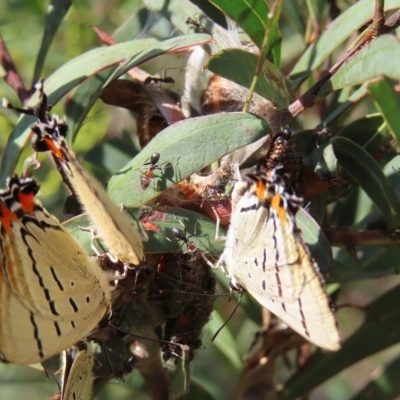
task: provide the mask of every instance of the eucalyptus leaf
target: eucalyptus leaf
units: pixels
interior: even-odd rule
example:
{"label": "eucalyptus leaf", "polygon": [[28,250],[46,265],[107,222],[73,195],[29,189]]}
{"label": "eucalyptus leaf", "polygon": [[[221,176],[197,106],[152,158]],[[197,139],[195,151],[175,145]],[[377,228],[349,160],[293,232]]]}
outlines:
{"label": "eucalyptus leaf", "polygon": [[[223,156],[235,150],[253,142],[268,134],[269,128],[266,122],[249,114],[237,113],[223,113],[202,117],[194,118],[177,122],[162,131],[129,163],[111,178],[108,187],[109,194],[115,202],[124,204],[126,206],[140,206],[155,198],[163,190],[177,183]],[[157,150],[160,154],[160,160],[159,164],[162,170],[156,170],[153,182],[146,190],[141,189],[140,176],[147,169],[144,165]]]}

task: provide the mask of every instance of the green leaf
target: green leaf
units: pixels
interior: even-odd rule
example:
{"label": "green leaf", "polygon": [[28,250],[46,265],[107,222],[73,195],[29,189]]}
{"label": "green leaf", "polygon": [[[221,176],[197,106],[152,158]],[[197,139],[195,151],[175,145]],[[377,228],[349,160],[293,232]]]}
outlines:
{"label": "green leaf", "polygon": [[308,15],[306,4],[306,0],[293,0],[289,2],[285,1],[282,2],[282,10],[283,14],[293,28],[299,33],[301,37],[305,37],[306,26],[306,22]]}
{"label": "green leaf", "polygon": [[183,350],[180,357],[176,359],[175,369],[170,375],[170,390],[169,399],[173,400],[178,398],[190,392],[190,368],[189,355]]}
{"label": "green leaf", "polygon": [[400,357],[399,356],[379,370],[378,376],[374,373],[369,382],[365,387],[354,396],[351,400],[367,400],[371,399],[390,400],[397,398],[400,394],[400,382],[399,378],[400,374]]}
{"label": "green leaf", "polygon": [[39,51],[37,56],[35,68],[33,76],[33,83],[35,83],[41,76],[45,60],[49,49],[53,41],[55,35],[66,14],[67,14],[72,3],[72,0],[52,0],[47,7],[47,13],[44,26],[44,32],[43,37]]}
{"label": "green leaf", "polygon": [[396,194],[376,162],[365,150],[353,142],[345,138],[337,137],[332,140],[336,156],[340,164],[347,172],[363,189],[382,213],[388,225],[389,229],[394,229],[400,225],[400,204]]}
{"label": "green leaf", "polygon": [[338,136],[347,138],[365,149],[381,167],[383,167],[398,154],[394,146],[393,139],[392,137],[385,128],[384,121],[380,114],[374,114],[372,115],[367,115],[364,117],[354,121],[340,129]]}
{"label": "green leaf", "polygon": [[362,84],[367,81],[370,81],[385,76],[397,81],[400,80],[400,72],[397,67],[400,62],[400,48],[398,40],[394,36],[388,35],[383,35],[374,40],[359,51],[345,63],[338,70],[329,81],[325,83],[318,93],[317,100],[325,97],[333,91],[348,87]]}
{"label": "green leaf", "polygon": [[[223,50],[209,58],[205,65],[209,70],[246,88],[250,87],[255,73],[258,60],[258,56],[240,49],[229,49]],[[265,60],[263,68],[258,80],[255,92],[261,96],[273,102],[280,107],[286,107],[294,98],[291,86],[282,72],[273,64],[267,60]]]}
{"label": "green leaf", "polygon": [[[55,104],[64,95],[75,86],[89,77],[97,73],[101,70],[113,65],[128,57],[128,54],[138,54],[157,43],[156,39],[144,39],[120,44],[106,48],[98,48],[87,52],[73,59],[64,65],[50,76],[45,83],[45,91],[48,97],[49,104]],[[18,123],[10,135],[4,154],[1,161],[0,172],[0,182],[4,182],[7,177],[12,173],[22,150],[26,143],[30,132],[29,125],[37,121],[30,116],[22,115]],[[33,106],[38,102],[36,93],[34,94],[26,106]]]}
{"label": "green leaf", "polygon": [[393,345],[400,341],[400,306],[398,301],[400,294],[400,287],[398,286],[376,300],[365,308],[365,322],[352,336],[343,343],[342,347],[339,351],[332,353],[324,354],[320,352],[313,357],[292,377],[286,382],[282,391],[279,395],[279,400],[287,400],[297,398],[304,395],[325,381],[341,371],[359,361]]}
{"label": "green leaf", "polygon": [[[129,63],[118,69],[121,75],[129,69],[138,64],[162,54],[172,49],[177,50],[204,43],[204,39],[209,39],[209,35],[198,35],[188,35],[170,39],[160,43],[154,39],[143,39],[126,42],[107,47],[103,47],[91,50],[73,59],[61,67],[46,80],[45,85],[45,91],[49,99],[49,104],[56,104],[59,99],[75,86],[84,81],[89,77],[130,57]],[[0,182],[4,183],[6,178],[12,173],[22,150],[26,143],[30,132],[29,125],[36,120],[30,116],[23,115],[9,137],[7,145],[0,166]],[[37,96],[33,95],[27,106],[34,106],[37,102]]]}
{"label": "green leaf", "polygon": [[[69,128],[69,132],[67,138],[69,144],[73,143],[80,127],[87,115],[100,95],[103,88],[110,77],[114,73],[116,68],[110,68],[93,76],[89,78],[78,86],[71,99],[67,102],[65,110],[66,118]],[[137,2],[135,11],[132,14],[114,33],[112,37],[118,43],[133,40],[140,32],[144,25],[141,21],[143,14],[147,15],[148,10],[142,8],[143,4]]]}
{"label": "green leaf", "polygon": [[[172,233],[172,228],[180,228],[183,232],[187,226],[186,236],[193,242],[200,251],[206,252],[211,255],[218,255],[222,253],[224,245],[224,241],[219,241],[215,240],[216,225],[212,220],[198,213],[180,208],[169,208],[165,212],[153,211],[150,207],[137,209],[132,207],[127,207],[126,211],[140,232],[144,232],[143,222],[146,218],[146,212],[149,217],[148,220],[153,229],[159,229],[158,231],[150,230],[145,231],[148,236],[148,241],[144,242],[145,254],[156,253],[179,252],[186,251],[186,247],[182,242],[177,240]],[[83,230],[80,227],[90,227],[91,223],[85,214],[67,220],[63,225],[88,253],[93,253],[91,246],[91,233]],[[107,251],[99,243],[99,250]],[[139,219],[143,220],[139,226]],[[220,234],[224,234],[223,228]]]}
{"label": "green leaf", "polygon": [[242,0],[230,1],[232,0],[211,0],[212,3],[237,23],[249,36],[254,43],[260,48],[261,48],[268,20],[268,15],[270,10],[265,1],[254,1],[250,3],[246,1]]}
{"label": "green leaf", "polygon": [[330,271],[332,262],[332,251],[329,242],[319,226],[316,222],[307,212],[301,209],[296,214],[296,221],[302,232],[303,239],[307,244],[312,254],[317,263],[321,273],[327,273]]}
{"label": "green leaf", "polygon": [[[138,153],[138,152],[131,138],[126,131],[122,137],[119,137],[97,144],[85,154],[85,163],[90,163],[99,167],[107,171],[111,175],[128,163],[131,159],[133,154]],[[99,179],[104,182],[104,178],[99,177]]]}
{"label": "green leaf", "polygon": [[[231,365],[232,368],[233,366],[238,374],[242,367],[242,362],[240,358],[236,342],[227,325],[219,333],[213,343],[224,355]],[[217,312],[213,312],[211,320],[207,323],[207,330],[215,333],[225,322],[221,316]]]}
{"label": "green leaf", "polygon": [[66,119],[69,129],[67,139],[70,146],[75,140],[78,132],[81,126],[94,104],[97,100],[105,83],[115,68],[111,68],[112,72],[108,69],[99,73],[94,76],[90,77],[79,85],[72,97],[68,102],[65,109]]}
{"label": "green leaf", "polygon": [[191,35],[178,36],[170,39],[159,42],[153,46],[138,54],[133,55],[127,62],[121,65],[110,79],[117,78],[127,72],[134,67],[144,62],[166,53],[183,51],[197,45],[207,44],[211,42],[210,35],[206,34],[193,34]]}
{"label": "green leaf", "polygon": [[185,34],[189,33],[194,31],[186,23],[187,18],[191,18],[206,28],[211,34],[215,33],[218,27],[201,9],[191,2],[184,0],[147,0],[146,3],[151,9],[158,12],[166,18],[178,29]]}
{"label": "green leaf", "polygon": [[[319,38],[306,50],[293,69],[290,74],[292,80],[297,80],[302,81],[313,71],[317,68],[342,44],[355,32],[370,21],[373,16],[375,2],[372,0],[363,0],[354,4],[329,24],[329,28],[323,32]],[[386,11],[400,7],[400,0],[389,0],[384,2]]]}
{"label": "green leaf", "polygon": [[[108,187],[109,193],[115,202],[129,206],[140,206],[158,196],[162,190],[177,183],[223,156],[239,148],[254,142],[268,134],[269,128],[266,122],[250,114],[238,113],[224,113],[202,117],[194,118],[177,122],[159,133],[132,161],[111,178]],[[142,165],[150,159],[151,155],[157,151],[161,153],[160,164],[162,171],[155,170],[155,179],[146,190],[141,189],[140,180],[141,173],[147,169]]]}
{"label": "green leaf", "polygon": [[399,250],[396,246],[387,247],[368,245],[357,246],[357,251],[360,255],[358,259],[343,249],[335,258],[337,261],[333,266],[329,278],[329,282],[347,282],[364,280],[399,274],[400,263]]}
{"label": "green leaf", "polygon": [[358,104],[368,93],[366,85],[361,85],[356,91],[352,91],[351,95],[347,97],[344,101],[339,103],[337,107],[327,115],[321,123],[321,126],[328,126],[336,119],[342,119],[346,112],[348,110]]}
{"label": "green leaf", "polygon": [[380,81],[369,85],[369,90],[377,107],[381,112],[391,132],[399,144],[400,141],[400,117],[399,113],[400,105],[400,94],[393,87],[398,84],[388,79],[384,79]]}

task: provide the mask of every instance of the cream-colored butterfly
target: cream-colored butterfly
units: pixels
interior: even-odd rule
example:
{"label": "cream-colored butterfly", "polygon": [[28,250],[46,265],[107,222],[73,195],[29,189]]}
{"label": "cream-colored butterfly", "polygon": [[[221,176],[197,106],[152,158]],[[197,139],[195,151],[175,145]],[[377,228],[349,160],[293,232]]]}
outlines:
{"label": "cream-colored butterfly", "polygon": [[94,375],[93,376],[94,357],[86,343],[80,342],[78,344],[64,351],[62,357],[63,368],[62,387],[61,400],[92,400],[92,394]]}
{"label": "cream-colored butterfly", "polygon": [[128,217],[111,199],[101,185],[86,173],[76,158],[75,154],[69,149],[65,139],[68,129],[67,124],[55,115],[51,116],[49,112],[50,108],[47,104],[47,97],[43,90],[43,80],[40,80],[36,86],[39,93],[40,102],[35,108],[23,109],[16,108],[7,103],[5,105],[18,111],[38,117],[38,121],[31,128],[34,135],[32,139],[32,147],[36,152],[50,151],[54,156],[63,175],[69,182],[69,186],[77,196],[90,219],[94,229],[109,251],[115,262],[119,260],[128,265],[141,265],[144,261],[143,239]]}
{"label": "cream-colored butterfly", "polygon": [[80,246],[63,227],[56,218],[47,212],[35,197],[39,189],[37,183],[29,178],[21,179],[14,175],[8,181],[6,189],[0,191],[0,266],[1,270],[0,289],[0,355],[2,360],[18,364],[28,364],[42,361],[73,345],[91,332],[110,309],[109,294],[111,289],[107,276],[98,265],[91,261]]}
{"label": "cream-colored butterfly", "polygon": [[340,336],[335,316],[331,309],[329,299],[325,291],[323,280],[295,221],[295,215],[302,203],[301,199],[287,192],[284,182],[274,170],[271,174],[271,178],[261,175],[248,174],[240,181],[236,183],[232,197],[232,214],[225,249],[217,265],[223,262],[226,267],[228,276],[234,286],[244,288],[263,306],[272,312],[309,341],[325,349],[336,350],[340,349]]}

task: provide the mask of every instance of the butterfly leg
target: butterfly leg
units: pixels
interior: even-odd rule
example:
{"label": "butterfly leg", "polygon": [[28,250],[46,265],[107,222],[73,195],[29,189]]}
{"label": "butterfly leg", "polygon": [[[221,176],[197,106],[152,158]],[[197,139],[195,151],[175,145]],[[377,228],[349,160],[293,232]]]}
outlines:
{"label": "butterfly leg", "polygon": [[198,249],[199,254],[202,258],[207,264],[211,269],[217,269],[215,265],[209,260],[207,258],[203,252],[199,250]]}
{"label": "butterfly leg", "polygon": [[215,240],[219,241],[226,240],[226,236],[221,236],[219,235],[220,225],[221,220],[217,211],[213,204],[210,203],[211,208],[213,211],[216,218],[216,225]]}
{"label": "butterfly leg", "polygon": [[99,240],[100,238],[93,229],[81,226],[79,226],[79,229],[83,231],[89,232],[91,235],[91,248],[93,252],[94,252],[96,256],[100,256],[102,255],[96,247],[94,243],[95,240]]}
{"label": "butterfly leg", "polygon": [[113,283],[116,286],[118,280],[124,279],[127,275],[128,267],[124,263],[122,268],[122,272],[118,271],[116,265],[120,264],[118,259],[117,259],[110,253],[100,253],[93,242],[100,239],[96,234],[94,230],[90,228],[80,226],[79,228],[84,231],[90,232],[91,236],[91,248],[94,252],[98,260],[99,258],[101,264],[106,265],[105,259],[110,262],[107,264],[112,264],[102,269],[106,269],[108,280],[111,281],[117,281]]}

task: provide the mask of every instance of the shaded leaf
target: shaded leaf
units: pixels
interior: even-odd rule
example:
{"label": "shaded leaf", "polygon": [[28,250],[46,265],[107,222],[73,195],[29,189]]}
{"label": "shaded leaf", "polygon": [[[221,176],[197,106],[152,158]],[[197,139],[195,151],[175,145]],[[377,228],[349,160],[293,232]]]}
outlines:
{"label": "shaded leaf", "polygon": [[364,148],[382,168],[385,164],[398,154],[394,147],[392,137],[387,130],[384,124],[384,120],[380,114],[371,114],[359,119],[341,128],[338,136],[347,138]]}
{"label": "shaded leaf", "polygon": [[400,118],[399,114],[400,104],[400,94],[396,91],[394,87],[396,83],[387,79],[383,79],[382,81],[370,84],[369,87],[370,94],[373,96],[377,108],[381,111],[382,115],[387,123],[389,129],[398,142],[400,141]]}
{"label": "shaded leaf", "polygon": [[[69,100],[66,105],[66,119],[69,126],[69,134],[67,138],[70,144],[74,141],[77,133],[83,121],[91,109],[98,98],[103,88],[104,84],[114,72],[116,68],[111,68],[97,74],[89,78],[78,87]],[[141,20],[147,16],[148,10],[141,8],[144,6],[138,2],[136,10],[132,14],[117,30],[113,35],[116,43],[132,40],[139,34],[145,23],[146,22]]]}
{"label": "shaded leaf", "polygon": [[340,164],[355,181],[361,186],[384,216],[388,225],[389,229],[393,229],[400,225],[400,204],[396,194],[378,165],[370,155],[364,149],[347,139],[338,137],[332,140],[332,141],[337,158]]}

